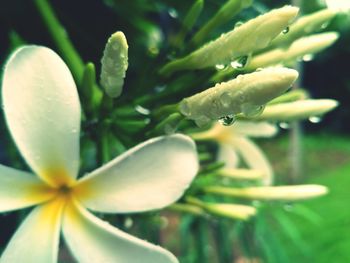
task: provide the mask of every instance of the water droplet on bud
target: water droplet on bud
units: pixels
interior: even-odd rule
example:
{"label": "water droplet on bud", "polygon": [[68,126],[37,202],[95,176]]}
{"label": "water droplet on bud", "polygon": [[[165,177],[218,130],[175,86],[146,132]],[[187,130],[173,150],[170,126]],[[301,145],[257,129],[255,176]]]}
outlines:
{"label": "water droplet on bud", "polygon": [[311,54],[307,54],[303,56],[302,59],[305,63],[306,62],[311,61],[314,57],[315,56]]}
{"label": "water droplet on bud", "polygon": [[241,110],[244,116],[245,115],[247,117],[256,117],[260,115],[261,115],[265,108],[265,105],[254,105],[249,103],[245,103],[241,105]]}
{"label": "water droplet on bud", "polygon": [[218,70],[222,70],[226,67],[225,66],[224,64],[219,64],[215,65],[215,68]]}
{"label": "water droplet on bud", "polygon": [[221,94],[219,99],[221,104],[222,104],[223,107],[229,107],[231,103],[231,98],[230,93],[226,92],[225,92]]}
{"label": "water droplet on bud", "polygon": [[239,27],[244,24],[242,21],[239,21],[235,23],[234,27],[235,29]]}
{"label": "water droplet on bud", "polygon": [[223,117],[222,117],[218,120],[220,124],[225,125],[223,126],[228,126],[232,125],[235,121],[236,119],[234,115],[228,115]]}
{"label": "water droplet on bud", "polygon": [[309,121],[312,123],[318,123],[322,121],[322,118],[318,116],[313,116],[309,118]]}
{"label": "water droplet on bud", "polygon": [[287,34],[288,33],[290,29],[288,25],[282,32],[283,34]]}
{"label": "water droplet on bud", "polygon": [[245,55],[247,56],[243,56],[239,57],[230,63],[231,67],[235,69],[242,69],[247,65],[249,56]]}
{"label": "water droplet on bud", "polygon": [[289,129],[290,128],[290,124],[286,122],[280,122],[279,125],[280,128],[285,129]]}
{"label": "water droplet on bud", "polygon": [[133,225],[133,219],[131,217],[127,217],[124,222],[124,226],[126,229],[130,229]]}

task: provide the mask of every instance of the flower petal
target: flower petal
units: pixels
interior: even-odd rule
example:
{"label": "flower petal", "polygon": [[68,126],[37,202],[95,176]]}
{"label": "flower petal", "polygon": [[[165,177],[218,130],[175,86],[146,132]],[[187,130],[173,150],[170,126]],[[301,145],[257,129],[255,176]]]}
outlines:
{"label": "flower petal", "polygon": [[68,245],[78,262],[84,263],[97,262],[117,262],[140,263],[174,263],[178,262],[172,254],[166,250],[158,246],[149,243],[125,233],[94,216],[76,202],[67,204],[63,221],[63,235]]}
{"label": "flower petal", "polygon": [[270,185],[273,179],[273,170],[271,166],[264,153],[260,150],[258,146],[250,140],[246,138],[242,137],[236,137],[231,139],[231,143],[239,154],[250,168],[263,171],[264,173],[263,183],[266,185]]}
{"label": "flower petal", "polygon": [[20,171],[15,169],[0,165],[0,212],[10,211],[13,210],[33,205],[46,201],[52,198],[54,194],[47,185],[40,180],[36,177],[28,173]]}
{"label": "flower petal", "polygon": [[4,108],[7,124],[15,142],[21,153],[34,172],[49,184],[54,185],[65,183],[77,175],[79,158],[80,105],[76,88],[74,81],[68,68],[58,55],[48,48],[37,46],[26,46],[17,50],[10,58],[5,67],[2,90]]}
{"label": "flower petal", "polygon": [[63,209],[64,199],[61,198],[37,207],[30,213],[13,236],[2,255],[0,259],[1,263],[12,263],[16,262],[37,263],[56,263],[57,261],[59,238],[60,223]]}
{"label": "flower petal", "polygon": [[219,146],[217,157],[219,161],[221,161],[225,162],[225,167],[234,168],[238,167],[239,161],[239,159],[234,149],[229,145],[221,143]]}
{"label": "flower petal", "polygon": [[229,127],[232,131],[234,133],[247,136],[250,137],[271,137],[277,134],[278,130],[277,126],[269,123],[267,122],[257,122],[241,121],[237,121],[235,124]]}
{"label": "flower petal", "polygon": [[81,202],[87,207],[93,210],[103,212],[117,212],[121,213],[146,211],[165,207],[178,199],[189,185],[198,171],[198,161],[196,149],[194,142],[188,137],[183,135],[175,135],[151,139],[135,147],[83,178],[75,188],[76,193]]}

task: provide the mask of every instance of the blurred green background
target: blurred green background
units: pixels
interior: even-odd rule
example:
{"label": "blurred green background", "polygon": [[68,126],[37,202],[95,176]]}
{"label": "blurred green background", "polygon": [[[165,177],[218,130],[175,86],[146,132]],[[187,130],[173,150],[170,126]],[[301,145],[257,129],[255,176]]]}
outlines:
{"label": "blurred green background", "polygon": [[[304,135],[301,140],[303,169],[302,178],[298,178],[299,182],[323,184],[329,187],[331,194],[318,199],[292,204],[281,203],[255,204],[260,207],[260,214],[248,223],[234,222],[229,220],[209,221],[184,215],[180,221],[178,216],[170,212],[165,213],[165,217],[159,217],[151,214],[134,218],[137,227],[131,229],[138,236],[162,244],[176,253],[183,263],[215,262],[226,263],[233,259],[237,262],[317,262],[350,262],[350,210],[347,206],[350,201],[350,156],[350,73],[350,14],[342,13],[333,20],[328,29],[340,32],[341,36],[335,45],[317,56],[312,61],[303,63],[302,86],[309,91],[314,98],[332,98],[340,101],[340,107],[328,115],[319,124],[303,123]],[[51,3],[75,46],[85,61],[92,61],[98,66],[107,37],[118,29],[125,33],[130,47],[129,54],[129,68],[126,81],[126,88],[142,85],[139,74],[168,54],[168,41],[179,28],[182,20],[193,1],[149,0],[97,0],[81,1],[55,0]],[[0,11],[0,61],[2,66],[9,53],[19,42],[44,45],[56,49],[41,20],[32,1],[20,0],[2,0]],[[276,140],[263,140],[259,141],[275,167],[277,184],[284,184],[289,181],[290,161],[287,157],[290,146],[288,130],[282,130]],[[287,1],[272,1],[254,0],[253,6],[245,10],[228,25],[213,33],[213,37],[231,28],[239,21],[244,21],[270,9],[291,3]],[[0,251],[4,247],[17,226],[18,213],[0,214]],[[225,1],[219,0],[207,0],[198,22],[197,27],[211,17]],[[3,150],[11,144],[5,125],[0,127],[0,159],[2,164],[10,164],[9,154]],[[321,0],[300,1],[303,14],[309,13],[326,7]],[[154,222],[154,228],[143,227],[142,221]],[[120,222],[126,223],[129,218],[122,218]]]}

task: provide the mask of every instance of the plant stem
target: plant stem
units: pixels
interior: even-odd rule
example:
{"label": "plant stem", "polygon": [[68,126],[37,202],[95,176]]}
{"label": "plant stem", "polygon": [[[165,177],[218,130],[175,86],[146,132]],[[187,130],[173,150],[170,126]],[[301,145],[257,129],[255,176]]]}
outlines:
{"label": "plant stem", "polygon": [[70,40],[64,27],[62,26],[48,0],[34,0],[35,5],[43,20],[51,36],[61,55],[65,61],[68,65],[77,83],[80,83],[82,76],[84,68],[84,64],[81,58]]}

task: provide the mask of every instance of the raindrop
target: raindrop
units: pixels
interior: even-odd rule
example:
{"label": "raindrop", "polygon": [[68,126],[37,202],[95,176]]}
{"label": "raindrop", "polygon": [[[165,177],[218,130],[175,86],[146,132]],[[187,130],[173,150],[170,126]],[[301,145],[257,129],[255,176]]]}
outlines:
{"label": "raindrop", "polygon": [[286,122],[280,122],[279,125],[280,128],[285,129],[289,129],[290,128],[290,124]]}
{"label": "raindrop", "polygon": [[311,61],[314,57],[314,55],[312,54],[307,54],[303,56],[302,59],[305,63],[306,62]]}
{"label": "raindrop", "polygon": [[244,103],[246,104],[242,104],[241,109],[242,113],[247,117],[256,117],[260,115],[261,115],[265,108],[265,105],[255,105],[248,103]]}
{"label": "raindrop", "polygon": [[309,118],[309,121],[312,123],[318,123],[322,121],[322,118],[318,116],[313,116]]}
{"label": "raindrop", "polygon": [[282,32],[283,34],[287,34],[288,33],[290,29],[288,25]]}
{"label": "raindrop", "polygon": [[126,229],[130,229],[133,225],[133,219],[131,217],[127,217],[124,222],[124,226]]}
{"label": "raindrop", "polygon": [[219,64],[215,65],[215,68],[218,70],[222,70],[226,67],[225,66],[224,64]]}
{"label": "raindrop", "polygon": [[177,9],[171,8],[168,10],[168,14],[173,18],[177,18],[178,16],[178,12],[175,10]]}
{"label": "raindrop", "polygon": [[235,29],[243,25],[245,23],[241,21],[239,21],[235,23],[234,27]]}
{"label": "raindrop", "polygon": [[325,29],[327,26],[328,28],[329,22],[326,22],[321,25],[321,29]]}
{"label": "raindrop", "polygon": [[135,105],[135,110],[141,114],[145,115],[149,115],[150,114],[150,110],[141,106],[142,105],[137,105],[136,107]]}
{"label": "raindrop", "polygon": [[246,55],[247,56],[243,56],[239,57],[230,63],[231,67],[235,69],[243,69],[247,64],[248,60],[248,56]]}
{"label": "raindrop", "polygon": [[231,97],[230,93],[227,92],[223,92],[220,96],[219,101],[220,99],[220,104],[221,102],[222,106],[227,107],[229,107],[231,103]]}
{"label": "raindrop", "polygon": [[223,117],[222,117],[218,120],[220,124],[222,124],[224,126],[228,126],[232,125],[235,121],[236,119],[234,115],[228,115]]}
{"label": "raindrop", "polygon": [[167,86],[165,85],[159,85],[155,87],[155,91],[158,93],[159,93],[165,90]]}

